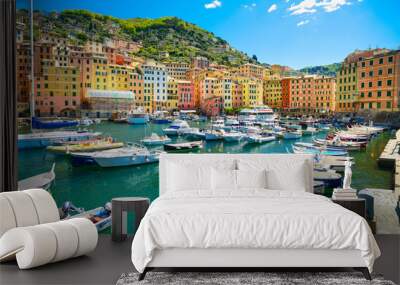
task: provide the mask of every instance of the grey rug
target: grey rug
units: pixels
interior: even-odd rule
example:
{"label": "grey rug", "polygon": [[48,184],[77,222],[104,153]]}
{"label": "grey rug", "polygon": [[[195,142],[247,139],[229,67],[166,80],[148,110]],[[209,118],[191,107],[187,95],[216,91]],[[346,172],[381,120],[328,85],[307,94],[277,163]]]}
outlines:
{"label": "grey rug", "polygon": [[393,282],[385,280],[380,276],[373,275],[373,281],[366,280],[361,273],[355,272],[321,272],[317,273],[305,272],[281,272],[277,273],[273,272],[187,272],[148,272],[144,280],[138,282],[138,273],[133,273],[123,274],[117,282],[117,285],[139,285],[154,284],[161,285],[165,284],[178,285],[194,284],[233,285],[259,284],[274,285],[320,284],[323,285],[356,285],[360,284],[377,285],[396,285]]}

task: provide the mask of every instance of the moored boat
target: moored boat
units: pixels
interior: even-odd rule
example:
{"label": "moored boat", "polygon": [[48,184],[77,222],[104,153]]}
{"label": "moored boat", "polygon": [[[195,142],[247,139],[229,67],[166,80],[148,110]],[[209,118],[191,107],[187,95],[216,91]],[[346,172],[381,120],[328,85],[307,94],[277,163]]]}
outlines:
{"label": "moored boat", "polygon": [[348,152],[344,150],[336,150],[328,149],[308,148],[303,148],[295,146],[293,146],[293,152],[297,154],[313,154],[333,156],[347,156],[348,154]]}
{"label": "moored boat", "polygon": [[297,139],[301,138],[302,134],[302,132],[298,130],[296,131],[289,131],[283,132],[283,139],[289,140],[290,139]]}
{"label": "moored boat", "polygon": [[30,177],[18,181],[18,190],[21,191],[21,190],[34,189],[40,188],[43,189],[48,190],[55,179],[56,176],[54,171],[55,167],[55,163],[54,162],[50,170],[50,171],[43,173]]}
{"label": "moored boat", "polygon": [[237,142],[242,140],[245,136],[246,135],[240,132],[235,131],[231,131],[223,134],[223,138],[225,142]]}
{"label": "moored boat", "polygon": [[175,119],[169,127],[163,129],[164,134],[172,136],[177,136],[182,134],[190,130],[191,129],[189,125],[186,121],[178,119]]}
{"label": "moored boat", "polygon": [[144,112],[144,110],[139,109],[131,112],[128,116],[127,121],[129,124],[140,125],[147,124],[145,123],[149,122],[149,116],[148,114]]}
{"label": "moored boat", "polygon": [[99,207],[86,211],[82,208],[79,208],[73,205],[71,202],[68,201],[63,203],[61,210],[63,214],[63,219],[65,220],[73,218],[86,218],[93,222],[98,232],[102,231],[106,229],[111,226],[112,218],[112,207],[110,202],[107,202],[104,207]]}
{"label": "moored boat", "polygon": [[219,130],[220,129],[216,130],[209,130],[204,132],[205,134],[205,140],[208,141],[222,140],[225,133],[223,130]]}
{"label": "moored boat", "polygon": [[248,143],[257,143],[259,144],[269,142],[276,140],[276,138],[275,136],[271,134],[267,135],[257,134],[252,134],[247,136],[246,135],[246,139]]}
{"label": "moored boat", "polygon": [[140,141],[145,145],[154,146],[163,145],[171,142],[171,139],[167,136],[159,136],[158,134],[154,133],[152,133],[151,136],[146,137]]}
{"label": "moored boat", "polygon": [[146,147],[132,146],[121,148],[90,153],[85,153],[88,157],[90,156],[99,166],[104,167],[111,167],[128,166],[146,164],[151,163],[158,162],[159,156],[162,152],[158,151],[149,151]]}
{"label": "moored boat", "polygon": [[88,140],[98,137],[102,134],[98,132],[74,131],[55,131],[53,132],[43,132],[26,134],[22,134],[18,135],[18,149],[43,148],[57,143]]}
{"label": "moored boat", "polygon": [[194,142],[189,142],[170,144],[166,144],[164,145],[164,149],[165,151],[180,152],[184,152],[201,149],[203,145],[203,142],[201,141],[192,141]]}
{"label": "moored boat", "polygon": [[41,120],[35,117],[32,117],[32,128],[37,129],[51,129],[60,128],[73,127],[78,125],[78,121],[76,120]]}
{"label": "moored boat", "polygon": [[106,150],[120,148],[124,146],[125,145],[121,142],[114,142],[111,137],[111,139],[105,140],[99,140],[91,142],[74,144],[72,145],[68,144],[57,146],[48,146],[46,149],[51,152],[59,154],[68,154],[72,152],[89,152]]}

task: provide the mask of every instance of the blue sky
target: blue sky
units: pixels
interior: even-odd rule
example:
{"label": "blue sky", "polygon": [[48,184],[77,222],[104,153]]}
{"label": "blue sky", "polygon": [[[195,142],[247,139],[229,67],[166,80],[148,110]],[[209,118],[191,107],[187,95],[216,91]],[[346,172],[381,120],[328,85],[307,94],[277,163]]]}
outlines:
{"label": "blue sky", "polygon": [[[256,54],[260,61],[268,63],[276,63],[298,68],[306,66],[325,64],[342,61],[347,54],[356,49],[363,49],[379,47],[400,48],[400,0],[145,0],[34,0],[36,10],[59,11],[65,9],[86,9],[95,12],[123,18],[143,17],[154,18],[162,16],[175,16],[196,24],[212,32],[228,41],[232,46],[251,55]],[[26,0],[17,0],[20,7]]]}

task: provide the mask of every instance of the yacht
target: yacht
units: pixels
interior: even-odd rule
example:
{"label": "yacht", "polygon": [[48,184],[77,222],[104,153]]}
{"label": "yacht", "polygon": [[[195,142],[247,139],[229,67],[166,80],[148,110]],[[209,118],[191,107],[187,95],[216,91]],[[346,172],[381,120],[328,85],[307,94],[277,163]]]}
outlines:
{"label": "yacht", "polygon": [[223,130],[209,130],[205,132],[205,140],[209,141],[214,140],[222,140],[225,133]]}
{"label": "yacht", "polygon": [[229,142],[237,142],[241,140],[245,137],[245,134],[244,134],[240,132],[234,131],[229,131],[231,132],[224,133],[223,136],[224,141]]}
{"label": "yacht", "polygon": [[183,134],[186,132],[190,131],[191,129],[189,125],[186,121],[178,119],[175,119],[170,126],[164,129],[163,130],[164,134],[172,136],[175,136]]}
{"label": "yacht", "polygon": [[250,109],[244,109],[240,111],[239,116],[239,121],[241,122],[245,121],[262,122],[264,126],[265,125],[270,126],[274,126],[276,117],[276,115],[270,107],[263,105],[259,106],[256,106]]}

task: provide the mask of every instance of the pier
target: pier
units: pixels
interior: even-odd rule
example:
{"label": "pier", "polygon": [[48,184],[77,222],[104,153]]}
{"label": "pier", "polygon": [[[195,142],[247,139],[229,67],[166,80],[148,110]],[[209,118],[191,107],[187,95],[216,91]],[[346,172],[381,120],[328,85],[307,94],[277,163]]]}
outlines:
{"label": "pier", "polygon": [[397,131],[394,139],[389,140],[379,158],[379,165],[386,167],[390,167],[390,168],[394,169],[394,193],[396,197],[400,197],[400,129]]}

